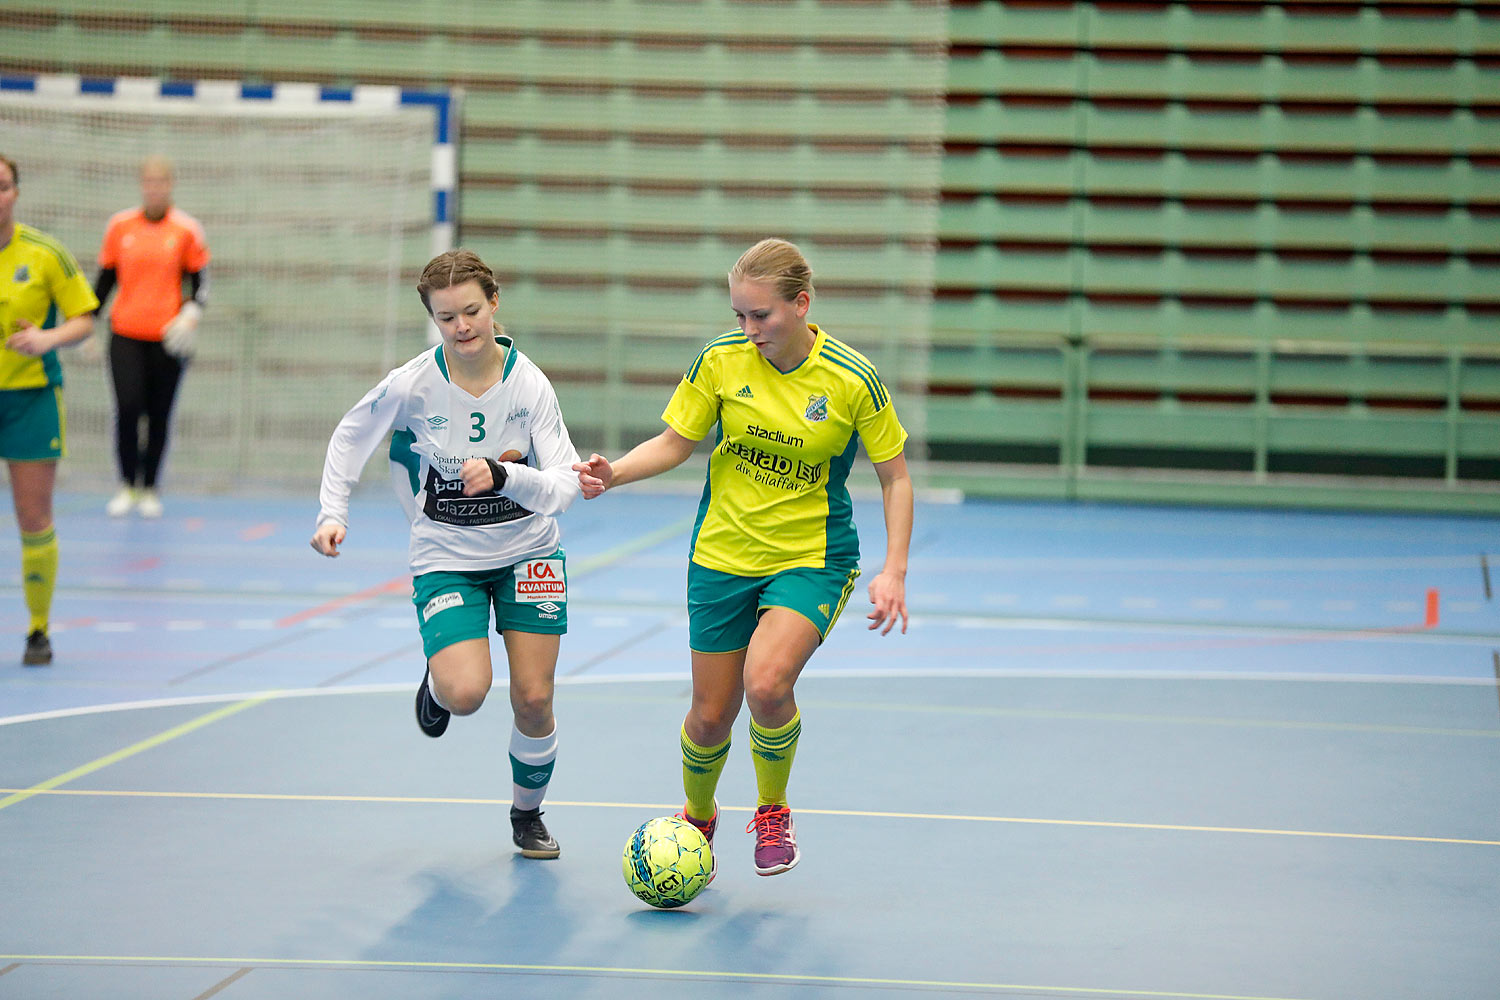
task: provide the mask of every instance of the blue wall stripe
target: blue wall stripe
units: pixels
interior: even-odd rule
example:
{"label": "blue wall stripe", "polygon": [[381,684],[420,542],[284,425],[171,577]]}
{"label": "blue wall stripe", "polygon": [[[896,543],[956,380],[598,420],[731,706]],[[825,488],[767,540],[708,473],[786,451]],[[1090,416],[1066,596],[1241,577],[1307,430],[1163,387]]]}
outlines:
{"label": "blue wall stripe", "polygon": [[113,79],[92,79],[86,78],[81,81],[80,88],[81,93],[90,94],[114,94],[116,85]]}
{"label": "blue wall stripe", "polygon": [[191,98],[195,96],[195,84],[187,81],[161,81],[159,95],[165,97],[182,97]]}

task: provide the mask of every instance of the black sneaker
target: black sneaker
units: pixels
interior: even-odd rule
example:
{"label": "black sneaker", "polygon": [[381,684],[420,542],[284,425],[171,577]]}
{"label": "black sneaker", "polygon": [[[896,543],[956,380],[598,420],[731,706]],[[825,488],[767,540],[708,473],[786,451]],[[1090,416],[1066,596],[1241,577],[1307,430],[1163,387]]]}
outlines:
{"label": "black sneaker", "polygon": [[53,653],[49,638],[46,633],[40,630],[34,630],[27,637],[22,662],[26,666],[51,665],[53,658]]}
{"label": "black sneaker", "polygon": [[450,711],[442,707],[432,698],[428,685],[430,673],[430,669],[424,673],[424,678],[415,699],[415,709],[417,721],[422,731],[431,738],[440,737],[445,731],[451,717]]}
{"label": "black sneaker", "polygon": [[560,856],[560,847],[550,834],[541,819],[543,814],[540,809],[522,810],[512,806],[510,816],[513,829],[513,840],[523,857],[538,859],[554,859]]}

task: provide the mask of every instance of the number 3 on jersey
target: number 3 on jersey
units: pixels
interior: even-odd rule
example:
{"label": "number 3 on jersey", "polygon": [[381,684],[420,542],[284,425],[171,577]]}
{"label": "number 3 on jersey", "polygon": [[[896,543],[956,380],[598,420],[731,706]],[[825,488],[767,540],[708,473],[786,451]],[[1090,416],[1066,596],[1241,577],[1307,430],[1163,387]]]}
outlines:
{"label": "number 3 on jersey", "polygon": [[485,436],[484,423],[485,425],[485,417],[483,413],[479,412],[471,412],[471,416],[473,423],[471,427],[471,434],[468,440],[472,443],[482,441]]}

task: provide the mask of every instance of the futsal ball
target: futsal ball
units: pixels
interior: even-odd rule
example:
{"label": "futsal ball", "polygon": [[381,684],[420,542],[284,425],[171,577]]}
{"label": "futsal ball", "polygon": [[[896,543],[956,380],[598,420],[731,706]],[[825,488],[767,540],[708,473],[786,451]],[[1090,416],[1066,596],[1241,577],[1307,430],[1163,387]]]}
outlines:
{"label": "futsal ball", "polygon": [[691,824],[675,817],[662,817],[648,821],[637,828],[625,845],[622,862],[624,880],[635,896],[651,906],[664,909],[679,907],[691,901],[707,884],[712,867],[711,849],[703,834]]}

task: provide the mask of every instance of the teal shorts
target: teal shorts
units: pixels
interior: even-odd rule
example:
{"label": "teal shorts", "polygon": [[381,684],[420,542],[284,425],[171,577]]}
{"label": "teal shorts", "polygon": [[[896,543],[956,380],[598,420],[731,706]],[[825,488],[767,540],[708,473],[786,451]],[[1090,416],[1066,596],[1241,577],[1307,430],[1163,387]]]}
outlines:
{"label": "teal shorts", "polygon": [[34,461],[59,460],[65,453],[65,415],[61,386],[45,386],[31,389],[0,390],[0,459],[15,461]]}
{"label": "teal shorts", "polygon": [[567,590],[564,551],[560,549],[547,556],[525,560],[510,567],[474,572],[433,571],[413,578],[413,596],[426,658],[459,641],[487,637],[492,607],[495,632],[514,631],[544,634],[564,634],[567,630]]}
{"label": "teal shorts", "polygon": [[779,607],[794,611],[810,621],[824,638],[837,620],[860,574],[859,568],[790,569],[764,577],[744,577],[709,569],[690,561],[688,571],[688,598],[690,649],[705,653],[733,652],[746,648],[762,612]]}

